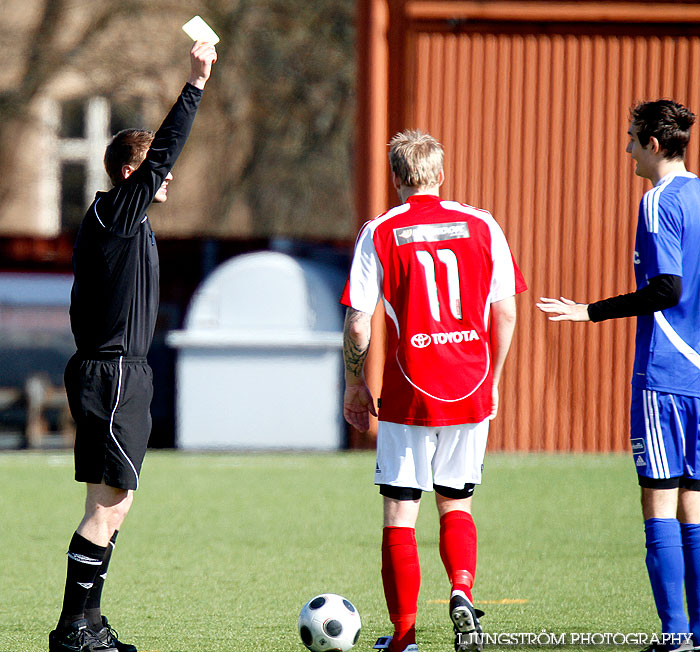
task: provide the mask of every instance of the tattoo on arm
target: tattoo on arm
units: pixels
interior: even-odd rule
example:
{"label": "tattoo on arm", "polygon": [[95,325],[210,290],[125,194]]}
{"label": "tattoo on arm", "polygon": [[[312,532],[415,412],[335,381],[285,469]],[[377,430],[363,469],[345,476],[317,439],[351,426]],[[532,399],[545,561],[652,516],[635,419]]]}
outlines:
{"label": "tattoo on arm", "polygon": [[354,376],[361,377],[364,364],[369,349],[370,337],[370,327],[371,315],[351,308],[347,308],[344,326],[344,343],[343,352],[345,367],[346,371]]}

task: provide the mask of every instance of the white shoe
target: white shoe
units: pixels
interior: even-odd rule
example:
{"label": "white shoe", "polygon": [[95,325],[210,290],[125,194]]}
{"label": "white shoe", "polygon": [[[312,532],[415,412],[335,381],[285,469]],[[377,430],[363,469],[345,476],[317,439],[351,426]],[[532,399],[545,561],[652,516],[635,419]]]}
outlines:
{"label": "white shoe", "polygon": [[[384,650],[388,650],[390,644],[393,637],[391,636],[385,636],[379,638],[373,647],[373,649]],[[417,644],[409,644],[402,652],[419,652]]]}

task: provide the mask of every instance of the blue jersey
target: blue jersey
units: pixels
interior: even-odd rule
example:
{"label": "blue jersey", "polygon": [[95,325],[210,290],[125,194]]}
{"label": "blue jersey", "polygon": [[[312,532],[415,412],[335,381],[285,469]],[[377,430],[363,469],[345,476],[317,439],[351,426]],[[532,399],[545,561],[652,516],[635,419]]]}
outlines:
{"label": "blue jersey", "polygon": [[637,290],[645,287],[650,279],[661,274],[670,274],[682,277],[682,293],[680,301],[676,306],[651,314],[637,316],[636,346],[632,385],[640,388],[689,396],[700,397],[700,178],[689,172],[664,176],[643,198],[640,204],[634,259]]}

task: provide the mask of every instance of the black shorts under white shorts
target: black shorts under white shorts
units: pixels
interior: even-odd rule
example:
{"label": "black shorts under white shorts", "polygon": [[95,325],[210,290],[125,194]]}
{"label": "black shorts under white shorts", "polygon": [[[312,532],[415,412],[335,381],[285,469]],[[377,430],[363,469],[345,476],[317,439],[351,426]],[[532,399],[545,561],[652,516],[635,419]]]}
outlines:
{"label": "black shorts under white shorts", "polygon": [[153,380],[152,371],[145,358],[109,357],[102,359],[85,359],[77,354],[67,364],[64,378],[70,409],[76,424],[75,456],[75,477],[76,481],[99,484],[103,481],[110,486],[123,489],[137,489],[140,470],[146,451],[151,429],[150,407],[153,395]]}

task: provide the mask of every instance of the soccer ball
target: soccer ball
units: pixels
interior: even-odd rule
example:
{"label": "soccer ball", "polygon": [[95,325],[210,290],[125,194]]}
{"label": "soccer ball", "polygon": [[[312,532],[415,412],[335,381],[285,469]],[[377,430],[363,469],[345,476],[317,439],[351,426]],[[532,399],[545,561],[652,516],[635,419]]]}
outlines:
{"label": "soccer ball", "polygon": [[358,641],[361,629],[361,621],[358,611],[350,601],[337,594],[326,593],[317,596],[308,601],[301,610],[298,622],[299,633],[302,641],[307,648],[313,652],[348,652]]}

